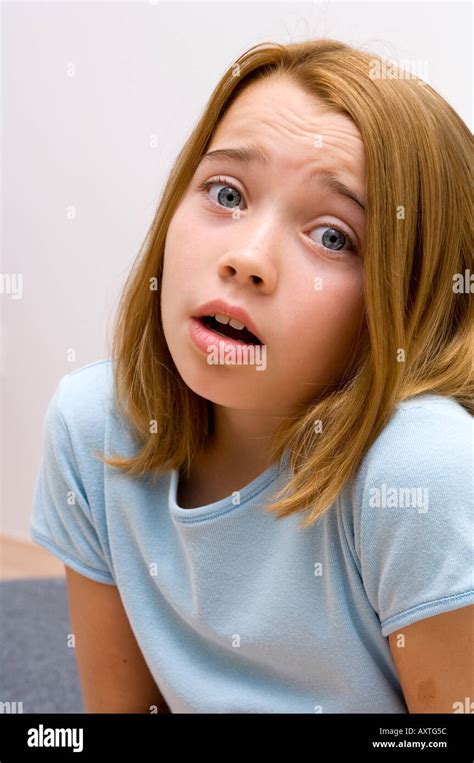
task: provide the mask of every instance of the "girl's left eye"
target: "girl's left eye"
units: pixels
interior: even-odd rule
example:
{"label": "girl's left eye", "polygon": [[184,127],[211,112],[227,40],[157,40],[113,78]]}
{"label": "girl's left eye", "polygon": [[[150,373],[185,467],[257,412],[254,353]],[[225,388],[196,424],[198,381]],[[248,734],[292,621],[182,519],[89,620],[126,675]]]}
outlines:
{"label": "girl's left eye", "polygon": [[[203,194],[206,200],[216,206],[221,206],[230,209],[239,208],[239,204],[243,197],[239,190],[223,177],[217,178],[205,181],[198,186],[198,190]],[[322,234],[322,243],[315,241],[310,237],[315,245],[328,251],[339,252],[339,251],[357,253],[358,249],[352,237],[343,229],[331,223],[321,223],[310,230],[315,231],[321,229],[325,229],[330,232]],[[211,200],[208,193],[209,189],[214,190],[214,186],[222,186],[217,195],[217,200]],[[346,240],[349,245],[349,249],[341,243],[341,238]],[[232,204],[237,200],[236,207]]]}
{"label": "girl's left eye", "polygon": [[[346,231],[331,223],[320,223],[311,230],[314,231],[322,229],[326,231],[321,237],[322,241],[311,239],[316,245],[334,253],[343,252],[349,252],[353,254],[357,254],[358,250],[357,246],[350,235]],[[344,239],[349,244],[344,246]]]}

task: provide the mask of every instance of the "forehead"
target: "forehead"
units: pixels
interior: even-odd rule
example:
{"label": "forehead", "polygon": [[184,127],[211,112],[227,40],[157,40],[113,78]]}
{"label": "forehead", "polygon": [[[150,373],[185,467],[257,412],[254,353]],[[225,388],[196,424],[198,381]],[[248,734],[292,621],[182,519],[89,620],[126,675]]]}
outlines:
{"label": "forehead", "polygon": [[271,160],[275,172],[296,175],[316,170],[328,170],[336,172],[343,180],[351,181],[361,196],[365,195],[366,171],[364,146],[359,130],[350,118],[331,109],[316,96],[308,93],[287,77],[274,77],[248,86],[235,100],[220,122],[208,147],[208,151],[240,145],[246,143],[257,144]]}

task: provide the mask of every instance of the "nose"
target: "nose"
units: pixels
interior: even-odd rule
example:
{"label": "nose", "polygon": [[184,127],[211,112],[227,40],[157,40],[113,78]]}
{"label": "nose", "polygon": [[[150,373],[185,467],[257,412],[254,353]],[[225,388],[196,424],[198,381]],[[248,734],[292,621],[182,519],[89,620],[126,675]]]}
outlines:
{"label": "nose", "polygon": [[231,280],[243,286],[250,284],[257,286],[259,291],[269,293],[275,288],[277,277],[275,264],[269,256],[267,250],[259,243],[249,243],[238,248],[234,248],[222,255],[218,263],[218,272],[220,277],[226,280]]}

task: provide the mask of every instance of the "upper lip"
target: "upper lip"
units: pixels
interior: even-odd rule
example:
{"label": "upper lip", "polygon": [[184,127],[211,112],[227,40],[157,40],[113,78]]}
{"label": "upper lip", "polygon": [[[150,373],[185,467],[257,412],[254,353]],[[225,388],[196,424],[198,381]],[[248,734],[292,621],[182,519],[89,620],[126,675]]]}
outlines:
{"label": "upper lip", "polygon": [[220,299],[216,299],[208,302],[199,307],[195,316],[197,318],[210,315],[223,314],[239,321],[244,324],[247,329],[263,344],[265,343],[253,321],[245,309],[237,305],[232,305]]}

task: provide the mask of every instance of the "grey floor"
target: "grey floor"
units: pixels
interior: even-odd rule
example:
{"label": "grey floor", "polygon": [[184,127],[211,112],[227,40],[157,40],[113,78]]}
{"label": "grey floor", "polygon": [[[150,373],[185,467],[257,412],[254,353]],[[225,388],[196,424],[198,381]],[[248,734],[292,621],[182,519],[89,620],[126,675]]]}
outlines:
{"label": "grey floor", "polygon": [[73,646],[68,646],[68,636],[71,632],[67,600],[66,580],[62,578],[36,578],[0,581],[0,712],[47,713],[84,713]]}

